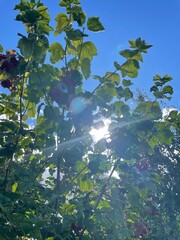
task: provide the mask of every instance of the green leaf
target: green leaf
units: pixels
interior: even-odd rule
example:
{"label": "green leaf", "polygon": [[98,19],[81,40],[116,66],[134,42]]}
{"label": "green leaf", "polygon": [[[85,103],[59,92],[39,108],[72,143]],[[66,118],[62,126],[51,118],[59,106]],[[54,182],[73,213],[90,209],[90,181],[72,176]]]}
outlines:
{"label": "green leaf", "polygon": [[136,44],[136,48],[140,50],[141,52],[146,53],[147,53],[147,48],[148,50],[151,46],[152,48],[152,45],[148,45],[144,40],[141,40],[141,38],[137,38],[139,39],[136,39],[135,44]]}
{"label": "green leaf", "polygon": [[82,177],[81,179],[80,177],[79,183],[79,187],[81,191],[88,191],[88,192],[92,191],[92,187],[93,187],[91,182],[89,178],[87,178],[83,181]]}
{"label": "green leaf", "polygon": [[13,131],[17,130],[17,126],[14,122],[9,120],[3,119],[3,121],[0,121],[0,126],[2,126],[9,129]]}
{"label": "green leaf", "polygon": [[78,47],[78,51],[80,55],[80,61],[82,61],[82,59],[87,58],[91,61],[93,57],[93,56],[97,55],[97,50],[93,42],[88,41],[86,42],[85,42],[79,45]]}
{"label": "green leaf", "polygon": [[132,90],[131,92],[129,88],[125,88],[124,91],[124,96],[126,101],[134,97],[133,96]]}
{"label": "green leaf", "polygon": [[121,68],[120,64],[116,61],[115,60],[114,65],[116,69],[117,70],[121,70]]}
{"label": "green leaf", "polygon": [[123,76],[123,77],[127,76],[131,78],[136,78],[138,75],[139,64],[137,60],[136,60],[133,59],[129,60],[121,66],[121,72]]}
{"label": "green leaf", "polygon": [[130,80],[123,79],[122,84],[125,86],[129,86],[133,85],[132,81]]}
{"label": "green leaf", "polygon": [[29,102],[28,109],[28,115],[30,118],[34,118],[36,114],[36,109],[35,108],[36,104],[32,102]]}
{"label": "green leaf", "polygon": [[112,72],[107,72],[103,78],[103,79],[106,83],[107,80],[110,80],[110,83],[117,85],[120,83],[120,75],[116,73]]}
{"label": "green leaf", "polygon": [[49,27],[49,23],[48,25],[45,21],[41,20],[39,21],[38,22],[38,28],[41,32],[42,30],[42,33],[49,35],[49,32],[52,31],[53,31],[53,29],[50,25]]}
{"label": "green leaf", "polygon": [[165,74],[161,80],[164,84],[165,83],[171,81],[173,78],[167,74]]}
{"label": "green leaf", "polygon": [[0,52],[3,52],[3,47],[0,43]]}
{"label": "green leaf", "polygon": [[112,110],[117,117],[121,117],[122,113],[121,108],[125,105],[123,101],[118,101],[111,104],[111,106]]}
{"label": "green leaf", "polygon": [[22,55],[26,58],[28,58],[32,56],[33,51],[34,43],[25,37],[23,37],[19,40],[18,44],[18,48],[19,48]]}
{"label": "green leaf", "polygon": [[53,63],[56,63],[60,61],[64,56],[65,52],[61,44],[57,42],[56,42],[52,44],[51,44],[49,48],[49,52],[51,53],[50,57],[50,61]]}
{"label": "green leaf", "polygon": [[154,81],[161,80],[161,76],[159,75],[155,75],[153,78]]}
{"label": "green leaf", "polygon": [[75,6],[71,7],[70,12],[72,14],[74,21],[75,21],[77,22],[79,26],[81,26],[85,23],[86,19],[86,14],[83,12],[81,7],[77,5],[73,5]]}
{"label": "green leaf", "polygon": [[90,75],[91,71],[91,67],[90,69],[91,65],[91,63],[89,59],[87,58],[83,58],[85,59],[82,59],[81,65],[81,69],[83,74],[86,79],[88,79]]}
{"label": "green leaf", "polygon": [[158,102],[156,101],[157,102],[145,101],[147,102],[142,102],[136,107],[135,112],[139,113],[143,117],[147,117],[145,118],[157,120],[161,118],[162,116],[162,114],[160,106]]}
{"label": "green leaf", "polygon": [[7,148],[3,147],[0,146],[0,158],[4,157],[8,157],[9,156],[9,152]]}
{"label": "green leaf", "polygon": [[152,94],[157,98],[164,98],[164,94],[160,91],[156,91]]}
{"label": "green leaf", "polygon": [[12,186],[11,190],[14,194],[16,192],[18,185],[18,183],[16,181]]}
{"label": "green leaf", "polygon": [[120,54],[124,57],[128,59],[134,59],[139,60],[143,62],[143,59],[141,54],[139,50],[133,50],[125,49],[127,50],[120,51]]}
{"label": "green leaf", "polygon": [[66,31],[66,33],[67,37],[71,40],[76,41],[81,40],[83,35],[83,33],[78,29],[72,29],[68,31]]}
{"label": "green leaf", "polygon": [[156,86],[154,86],[150,88],[150,92],[153,92],[158,91],[158,87]]}
{"label": "green leaf", "polygon": [[55,19],[56,21],[56,27],[54,35],[55,33],[55,37],[56,36],[62,32],[69,24],[69,20],[67,15],[63,13],[59,13],[56,17]]}
{"label": "green leaf", "polygon": [[105,30],[102,24],[99,19],[99,17],[90,17],[89,19],[88,17],[87,26],[88,30],[95,32],[97,32]]}
{"label": "green leaf", "polygon": [[174,91],[173,92],[173,88],[169,85],[168,85],[164,87],[162,91],[163,94],[168,94],[172,95]]}
{"label": "green leaf", "polygon": [[174,136],[170,129],[166,128],[162,128],[158,133],[158,136],[157,136],[160,142],[163,143],[168,144],[168,145],[172,143],[172,140]]}
{"label": "green leaf", "polygon": [[136,44],[134,40],[129,40],[130,46],[132,48],[136,48]]}

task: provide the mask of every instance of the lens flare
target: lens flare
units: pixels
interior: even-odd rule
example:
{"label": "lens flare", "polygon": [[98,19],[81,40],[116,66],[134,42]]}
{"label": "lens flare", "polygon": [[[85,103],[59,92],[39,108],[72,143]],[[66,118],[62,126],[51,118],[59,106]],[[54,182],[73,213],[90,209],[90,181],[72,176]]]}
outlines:
{"label": "lens flare", "polygon": [[74,98],[71,103],[70,106],[70,110],[73,115],[75,115],[81,112],[86,108],[88,103],[86,99],[82,97],[76,97],[78,98]]}
{"label": "lens flare", "polygon": [[90,134],[95,142],[98,142],[99,140],[104,139],[102,138],[108,139],[110,135],[108,130],[109,126],[109,124],[112,122],[108,119],[104,119],[103,122],[104,122],[104,126],[98,129],[94,128],[91,129]]}

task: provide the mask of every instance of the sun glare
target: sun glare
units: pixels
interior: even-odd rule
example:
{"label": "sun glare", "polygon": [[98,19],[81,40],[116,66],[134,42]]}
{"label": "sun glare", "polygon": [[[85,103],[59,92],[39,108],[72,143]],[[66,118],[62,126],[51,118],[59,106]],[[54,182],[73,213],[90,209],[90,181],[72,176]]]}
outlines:
{"label": "sun glare", "polygon": [[105,139],[109,138],[109,133],[108,128],[111,121],[109,119],[105,119],[104,121],[103,119],[104,125],[103,127],[98,129],[94,128],[92,128],[92,131],[91,129],[90,134],[95,142],[97,142],[102,139],[105,138]]}

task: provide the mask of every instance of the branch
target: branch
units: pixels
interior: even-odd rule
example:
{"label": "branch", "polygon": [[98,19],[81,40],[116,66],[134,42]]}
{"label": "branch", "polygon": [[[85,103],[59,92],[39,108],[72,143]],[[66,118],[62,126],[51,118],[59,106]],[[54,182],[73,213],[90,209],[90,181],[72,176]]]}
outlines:
{"label": "branch", "polygon": [[111,171],[111,172],[108,178],[102,187],[99,195],[95,204],[94,209],[95,210],[96,210],[101,199],[105,191],[106,187],[108,184],[111,178],[119,163],[120,159],[118,159],[115,164],[112,170]]}

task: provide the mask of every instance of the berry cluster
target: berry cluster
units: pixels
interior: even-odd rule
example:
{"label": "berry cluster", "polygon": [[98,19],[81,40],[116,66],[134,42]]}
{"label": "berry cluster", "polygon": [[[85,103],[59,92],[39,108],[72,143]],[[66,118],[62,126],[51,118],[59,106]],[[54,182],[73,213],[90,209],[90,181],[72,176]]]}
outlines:
{"label": "berry cluster", "polygon": [[1,81],[1,86],[5,88],[7,88],[11,91],[17,90],[16,89],[16,88],[13,82],[13,80],[9,79],[5,79]]}
{"label": "berry cluster", "polygon": [[148,162],[138,162],[136,165],[137,170],[140,172],[144,172],[148,170],[150,166]]}
{"label": "berry cluster", "polygon": [[57,102],[58,104],[62,104],[67,106],[68,108],[72,100],[74,95],[75,95],[75,90],[76,88],[80,83],[76,81],[76,80],[74,77],[74,72],[76,71],[71,71],[73,72],[70,72],[65,76],[62,77],[60,81],[55,82],[51,89],[49,93],[49,95],[53,101]]}
{"label": "berry cluster", "polygon": [[7,88],[11,91],[17,90],[14,84],[14,80],[18,79],[17,78],[17,77],[12,76],[13,71],[17,68],[19,64],[19,60],[16,59],[16,55],[14,50],[10,50],[9,52],[8,50],[6,54],[0,54],[0,73],[3,72],[5,72],[9,76],[11,73],[11,77],[5,79],[1,81],[1,86],[5,88]]}
{"label": "berry cluster", "polygon": [[13,49],[12,51],[8,51],[6,55],[4,54],[0,54],[0,69],[1,71],[5,71],[6,73],[10,73],[19,65],[19,61],[16,58],[15,52]]}

